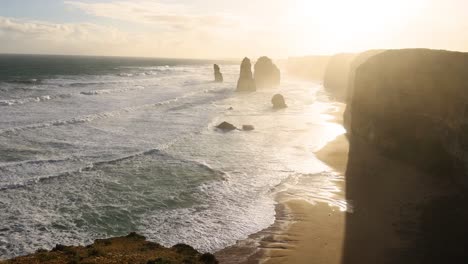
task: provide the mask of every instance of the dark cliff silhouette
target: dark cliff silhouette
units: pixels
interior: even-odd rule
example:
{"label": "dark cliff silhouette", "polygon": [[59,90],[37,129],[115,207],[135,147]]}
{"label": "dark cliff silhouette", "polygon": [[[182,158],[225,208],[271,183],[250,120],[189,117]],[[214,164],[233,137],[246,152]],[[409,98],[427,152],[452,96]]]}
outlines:
{"label": "dark cliff silhouette", "polygon": [[354,212],[347,212],[343,264],[372,263],[466,263],[468,259],[468,189],[468,53],[415,49],[385,51],[361,60],[351,77],[350,82],[354,84],[351,89],[352,96],[348,96],[347,114],[349,118],[346,126],[350,143],[349,159],[346,174],[346,199],[352,204]]}

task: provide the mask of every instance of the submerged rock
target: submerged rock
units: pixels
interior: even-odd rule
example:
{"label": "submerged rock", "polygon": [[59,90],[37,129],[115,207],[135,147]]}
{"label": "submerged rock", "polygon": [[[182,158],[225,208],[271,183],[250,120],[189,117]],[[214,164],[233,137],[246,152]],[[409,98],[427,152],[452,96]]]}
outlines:
{"label": "submerged rock", "polygon": [[280,109],[287,108],[284,97],[280,94],[275,94],[277,95],[274,95],[271,101],[274,109]]}
{"label": "submerged rock", "polygon": [[214,72],[215,82],[223,82],[223,76],[220,70],[220,69],[219,65],[215,64],[214,65]]}
{"label": "submerged rock", "polygon": [[254,75],[255,82],[257,88],[274,88],[279,86],[281,77],[280,76],[280,71],[276,65],[272,61],[270,58],[264,56],[258,59],[254,67],[255,70]]}
{"label": "submerged rock", "polygon": [[256,128],[252,125],[243,125],[242,128],[243,131],[252,131]]}
{"label": "submerged rock", "polygon": [[217,126],[215,127],[224,131],[229,131],[236,130],[237,128],[237,127],[227,122],[223,122]]}
{"label": "submerged rock", "polygon": [[237,85],[237,91],[240,92],[251,92],[256,91],[256,86],[255,81],[254,81],[251,67],[251,63],[250,59],[246,57],[243,60],[240,67],[240,76]]}

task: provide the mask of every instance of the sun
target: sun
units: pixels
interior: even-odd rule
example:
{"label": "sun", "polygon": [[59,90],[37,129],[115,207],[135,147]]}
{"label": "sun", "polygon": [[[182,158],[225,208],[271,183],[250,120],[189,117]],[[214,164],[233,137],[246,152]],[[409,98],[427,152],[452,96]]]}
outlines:
{"label": "sun", "polygon": [[[423,0],[352,0],[298,0],[293,1],[288,11],[288,22],[290,26],[305,36],[305,40],[309,39],[324,42],[325,46],[332,52],[336,50],[356,50],[365,49],[369,42],[376,41],[376,37],[383,38],[387,32],[387,36],[394,35],[400,30],[405,27],[405,25],[417,12]],[[312,37],[306,34],[313,32],[318,35]]]}

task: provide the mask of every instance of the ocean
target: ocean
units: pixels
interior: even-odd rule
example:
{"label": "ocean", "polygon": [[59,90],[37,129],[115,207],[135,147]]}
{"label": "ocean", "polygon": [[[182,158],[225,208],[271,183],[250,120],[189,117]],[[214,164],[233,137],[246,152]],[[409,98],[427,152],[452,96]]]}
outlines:
{"label": "ocean", "polygon": [[[268,227],[275,222],[276,195],[286,192],[311,202],[324,201],[343,209],[346,203],[335,196],[337,188],[334,182],[343,178],[316,158],[313,153],[345,131],[341,126],[331,123],[328,113],[338,107],[324,92],[322,84],[298,80],[283,73],[281,88],[244,94],[234,93],[241,62],[163,59],[22,55],[0,55],[0,259],[31,253],[40,248],[50,249],[57,244],[87,244],[98,238],[125,235],[135,230],[151,240],[169,246],[179,243],[187,243],[202,251],[215,252]],[[224,120],[237,126],[254,125],[256,130],[250,132],[236,131],[225,133],[213,128]],[[272,110],[270,100],[275,93],[284,94],[289,108],[282,110]],[[219,63],[225,83],[213,83],[213,63]]]}

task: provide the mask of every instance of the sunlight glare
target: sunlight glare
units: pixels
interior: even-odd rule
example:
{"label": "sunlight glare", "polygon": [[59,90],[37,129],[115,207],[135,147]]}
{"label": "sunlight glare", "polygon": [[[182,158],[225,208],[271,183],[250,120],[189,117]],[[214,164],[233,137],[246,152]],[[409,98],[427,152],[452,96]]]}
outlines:
{"label": "sunlight glare", "polygon": [[[305,38],[305,40],[325,41],[329,50],[339,49],[343,50],[342,46],[345,44],[348,50],[356,50],[363,49],[366,42],[372,37],[381,32],[388,32],[388,35],[398,33],[418,12],[418,8],[422,6],[423,0],[417,0],[411,1],[401,0],[384,1],[382,0],[357,0],[353,1],[345,0],[296,0],[290,7],[288,17],[288,24],[295,27]],[[316,32],[320,32],[318,36],[310,36],[309,32]]]}

